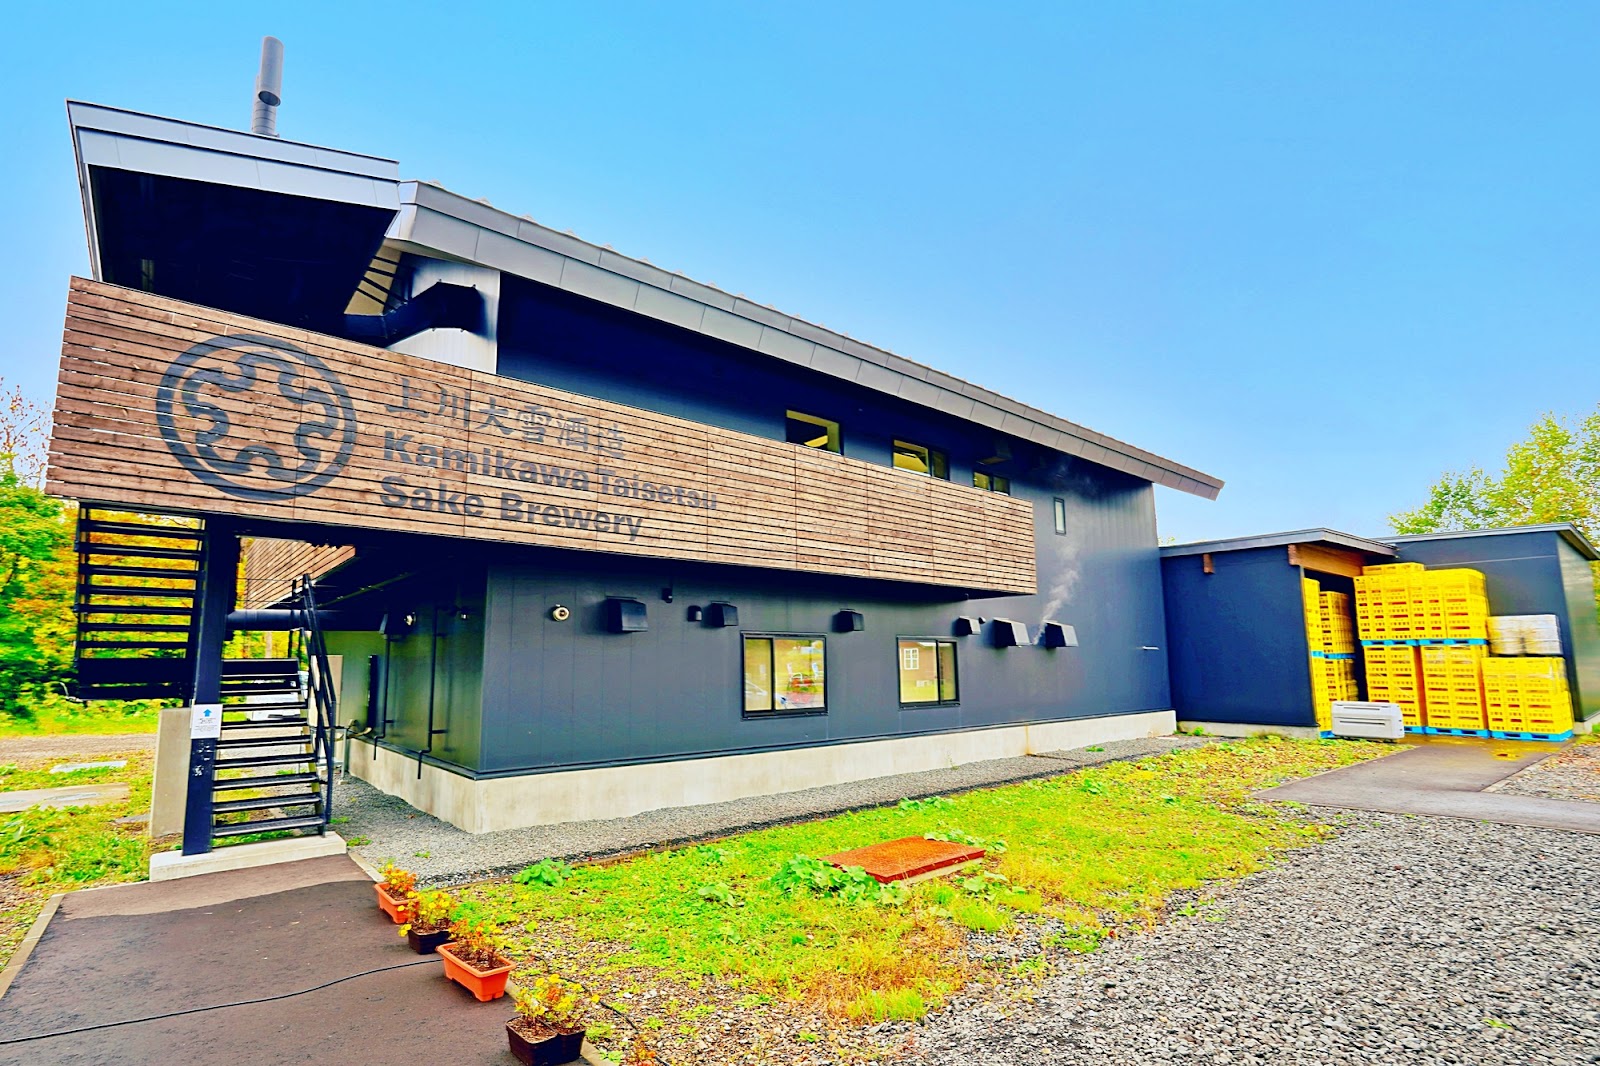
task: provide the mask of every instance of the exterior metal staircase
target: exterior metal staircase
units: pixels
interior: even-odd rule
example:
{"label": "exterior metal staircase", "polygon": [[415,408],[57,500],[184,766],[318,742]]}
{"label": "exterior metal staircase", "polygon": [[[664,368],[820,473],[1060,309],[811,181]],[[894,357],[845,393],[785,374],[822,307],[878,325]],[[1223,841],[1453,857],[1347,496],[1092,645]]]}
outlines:
{"label": "exterior metal staircase", "polygon": [[204,560],[204,528],[202,520],[82,508],[78,517],[76,542],[79,561],[75,604],[77,619],[76,670],[77,693],[81,698],[186,700],[192,680],[195,626]]}
{"label": "exterior metal staircase", "polygon": [[213,779],[213,836],[220,839],[271,832],[308,831],[325,834],[330,816],[335,767],[334,723],[338,720],[323,634],[319,628],[313,583],[307,575],[296,580],[292,609],[298,613],[303,628],[291,631],[290,657],[282,659],[225,660],[222,680],[223,712]]}
{"label": "exterior metal staircase", "polygon": [[[193,701],[201,600],[206,572],[206,531],[202,519],[91,509],[80,510],[77,533],[77,696],[86,699],[159,699],[179,705]],[[288,657],[268,659],[223,659],[220,664],[221,729],[210,774],[212,838],[226,839],[289,831],[325,833],[329,821],[334,773],[336,706],[323,634],[319,628],[313,580],[307,575],[295,580],[291,606],[298,628],[290,630]]]}

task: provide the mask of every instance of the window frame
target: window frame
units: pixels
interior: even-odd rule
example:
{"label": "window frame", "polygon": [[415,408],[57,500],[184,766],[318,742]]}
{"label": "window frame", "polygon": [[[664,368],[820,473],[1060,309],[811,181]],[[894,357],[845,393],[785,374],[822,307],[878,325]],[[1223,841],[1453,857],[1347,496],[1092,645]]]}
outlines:
{"label": "window frame", "polygon": [[[1004,495],[1011,496],[1011,478],[1005,475],[994,474],[975,469],[973,473],[973,486],[981,491],[986,491]],[[986,484],[979,484],[980,477],[985,480]],[[1003,483],[1005,487],[999,487],[999,483]]]}
{"label": "window frame", "polygon": [[[896,635],[896,693],[901,709],[958,706],[961,701],[959,653],[959,641],[949,636]],[[933,652],[936,666],[935,679],[935,699],[908,702],[901,697],[901,667],[904,642],[929,643],[934,645]],[[945,644],[951,645],[952,682],[955,694],[953,699],[938,698],[942,679],[942,664],[939,654],[939,646]]]}
{"label": "window frame", "polygon": [[[813,450],[843,455],[842,432],[842,423],[837,420],[822,417],[793,409],[786,409],[785,441],[798,447],[805,447]],[[792,421],[804,422],[823,430],[828,439],[827,445],[821,446],[788,440],[788,423]]]}
{"label": "window frame", "polygon": [[[829,657],[826,633],[815,633],[740,631],[738,666],[740,711],[741,720],[785,719],[807,717],[822,717],[828,715],[828,699],[826,692]],[[774,706],[766,710],[749,710],[745,705],[744,691],[746,642],[752,639],[772,641],[777,639],[818,640],[822,641],[823,673],[823,702],[820,708],[781,710],[776,707],[776,684],[769,693],[769,700]],[[775,679],[775,646],[769,644],[769,671]]]}
{"label": "window frame", "polygon": [[1066,502],[1063,497],[1052,497],[1052,512],[1054,532],[1057,535],[1065,535],[1067,523]]}
{"label": "window frame", "polygon": [[[891,468],[913,475],[927,476],[936,480],[950,481],[950,467],[947,453],[931,446],[899,438],[891,438]],[[926,469],[919,471],[909,467],[901,466],[896,460],[903,451],[924,453],[924,463]]]}

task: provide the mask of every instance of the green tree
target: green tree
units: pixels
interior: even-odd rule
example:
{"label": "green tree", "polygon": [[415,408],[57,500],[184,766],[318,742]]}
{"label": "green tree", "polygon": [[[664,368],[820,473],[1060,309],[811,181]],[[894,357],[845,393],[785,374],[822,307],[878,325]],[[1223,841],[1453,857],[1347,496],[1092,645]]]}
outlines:
{"label": "green tree", "polygon": [[[1600,539],[1600,408],[1577,421],[1548,414],[1531,427],[1528,438],[1513,445],[1507,453],[1503,470],[1496,476],[1474,467],[1463,473],[1447,472],[1431,487],[1427,501],[1417,508],[1389,516],[1395,533],[1408,534],[1541,523],[1570,522],[1592,540]],[[1593,566],[1600,587],[1600,566]],[[1600,592],[1597,588],[1597,607],[1600,611]]]}
{"label": "green tree", "polygon": [[64,504],[19,478],[11,456],[0,454],[0,710],[14,714],[24,712],[26,692],[65,678],[71,670],[75,626],[73,604],[76,563],[72,522]]}

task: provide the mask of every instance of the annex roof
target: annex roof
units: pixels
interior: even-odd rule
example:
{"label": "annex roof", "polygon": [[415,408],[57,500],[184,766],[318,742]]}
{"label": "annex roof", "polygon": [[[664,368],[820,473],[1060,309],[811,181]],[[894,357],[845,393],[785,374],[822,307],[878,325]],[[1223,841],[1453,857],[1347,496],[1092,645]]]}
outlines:
{"label": "annex roof", "polygon": [[1589,561],[1600,561],[1600,552],[1574,524],[1563,522],[1521,526],[1502,527],[1397,536],[1389,539],[1389,543],[1400,544],[1409,542],[1548,532],[1558,534]]}
{"label": "annex roof", "polygon": [[1325,528],[1316,528],[1297,531],[1196,542],[1160,547],[1161,557],[1185,556],[1291,545],[1314,544],[1349,549],[1392,558],[1397,553],[1391,543],[1361,537]]}

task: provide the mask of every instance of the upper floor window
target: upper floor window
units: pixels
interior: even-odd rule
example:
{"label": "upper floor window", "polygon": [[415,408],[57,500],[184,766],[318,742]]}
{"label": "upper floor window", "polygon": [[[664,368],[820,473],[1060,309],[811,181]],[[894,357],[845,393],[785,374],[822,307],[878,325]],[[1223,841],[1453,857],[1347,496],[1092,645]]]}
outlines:
{"label": "upper floor window", "polygon": [[1058,497],[1053,499],[1053,511],[1054,533],[1064,535],[1066,532],[1067,521],[1066,514],[1066,504],[1064,499]]}
{"label": "upper floor window", "polygon": [[818,636],[775,636],[744,636],[743,641],[743,712],[746,717],[792,713],[826,713],[825,661],[825,638]]}
{"label": "upper floor window", "polygon": [[895,439],[893,443],[893,467],[927,475],[944,480],[949,480],[949,473],[947,457],[944,453],[924,446]]}
{"label": "upper floor window", "polygon": [[838,422],[795,411],[790,409],[786,414],[786,440],[790,443],[842,454],[840,427]]}
{"label": "upper floor window", "polygon": [[978,488],[1003,494],[1010,495],[1011,491],[1011,483],[1009,478],[1003,476],[990,474],[979,471],[975,471],[973,475],[973,485]]}

